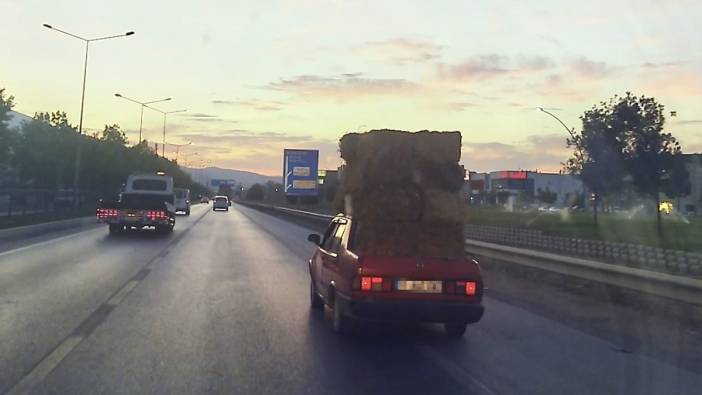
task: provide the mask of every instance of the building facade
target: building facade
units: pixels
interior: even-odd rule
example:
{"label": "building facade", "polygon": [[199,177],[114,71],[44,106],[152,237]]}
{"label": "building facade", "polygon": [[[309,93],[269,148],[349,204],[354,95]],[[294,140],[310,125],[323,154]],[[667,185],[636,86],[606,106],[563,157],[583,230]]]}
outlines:
{"label": "building facade", "polygon": [[695,154],[685,154],[686,162],[686,167],[689,173],[690,189],[690,193],[686,196],[674,199],[673,201],[674,209],[681,213],[691,215],[702,215],[702,154],[697,153]]}

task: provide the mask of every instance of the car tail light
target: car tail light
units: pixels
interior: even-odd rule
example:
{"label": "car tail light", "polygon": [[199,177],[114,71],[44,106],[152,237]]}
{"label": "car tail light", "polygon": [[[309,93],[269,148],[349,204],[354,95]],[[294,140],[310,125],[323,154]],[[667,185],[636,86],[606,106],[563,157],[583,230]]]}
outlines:
{"label": "car tail light", "polygon": [[365,276],[360,278],[360,289],[363,291],[391,291],[391,281],[382,277],[373,277]]}
{"label": "car tail light", "polygon": [[471,281],[465,283],[465,294],[468,296],[473,296],[476,294],[477,288],[476,283],[474,282],[469,282]]}
{"label": "car tail light", "polygon": [[477,283],[474,281],[447,281],[445,285],[445,292],[449,294],[453,294],[471,296],[475,296],[477,293]]}

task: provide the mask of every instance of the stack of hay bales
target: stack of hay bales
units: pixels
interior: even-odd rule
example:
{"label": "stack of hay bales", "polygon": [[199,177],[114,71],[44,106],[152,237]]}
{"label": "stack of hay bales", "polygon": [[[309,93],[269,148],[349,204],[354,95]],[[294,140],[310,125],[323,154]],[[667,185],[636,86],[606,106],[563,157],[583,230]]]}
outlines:
{"label": "stack of hay bales", "polygon": [[464,181],[465,171],[459,164],[461,148],[461,132],[442,132],[422,131],[413,133],[394,130],[374,130],[366,133],[348,133],[340,139],[340,153],[345,162],[341,177],[341,187],[337,196],[337,209],[353,217],[356,225],[354,243],[358,254],[379,256],[415,256],[461,258],[464,253],[463,230],[464,206],[459,193]]}

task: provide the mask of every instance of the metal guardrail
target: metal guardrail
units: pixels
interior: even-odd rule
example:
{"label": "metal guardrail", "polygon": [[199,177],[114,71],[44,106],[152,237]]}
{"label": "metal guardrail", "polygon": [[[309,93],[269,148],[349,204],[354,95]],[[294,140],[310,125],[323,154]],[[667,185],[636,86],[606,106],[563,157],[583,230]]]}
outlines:
{"label": "metal guardrail", "polygon": [[466,251],[476,255],[557,273],[624,288],[692,304],[702,306],[702,280],[608,263],[594,261],[576,257],[474,240],[466,239]]}
{"label": "metal guardrail", "polygon": [[614,265],[621,265],[648,270],[683,276],[702,277],[702,254],[698,253],[659,248],[646,245],[548,235],[539,230],[470,224],[466,224],[465,229],[466,237],[475,240],[502,245],[506,245],[533,250],[546,251],[561,255],[571,256],[601,262],[607,262]]}
{"label": "metal guardrail", "polygon": [[43,189],[21,188],[2,188],[0,191],[0,217],[10,218],[29,215],[44,214],[50,215],[71,212],[86,205],[90,205],[97,199],[98,193],[91,191],[80,191],[77,193],[72,190],[64,189]]}
{"label": "metal guardrail", "polygon": [[[694,278],[669,274],[610,263],[601,262],[582,258],[487,242],[466,238],[466,252],[475,255],[490,258],[543,270],[581,278],[588,280],[630,289],[641,292],[692,304],[702,306],[702,280]],[[317,225],[325,225],[333,216],[280,207],[248,202],[236,202],[261,211],[304,219],[313,222]]]}

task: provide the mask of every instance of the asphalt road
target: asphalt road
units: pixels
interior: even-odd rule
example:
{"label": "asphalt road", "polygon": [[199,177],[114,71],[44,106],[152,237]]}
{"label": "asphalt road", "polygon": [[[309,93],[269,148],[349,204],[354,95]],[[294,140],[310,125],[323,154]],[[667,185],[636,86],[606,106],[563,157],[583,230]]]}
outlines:
{"label": "asphalt road", "polygon": [[312,247],[306,241],[307,229],[238,205],[228,212],[211,212],[207,206],[194,207],[190,217],[179,217],[174,234],[165,237],[147,233],[108,237],[106,226],[60,235],[7,249],[0,248],[0,393],[223,393],[342,394],[346,393],[479,394],[597,394],[620,393],[643,394],[696,394],[702,386],[702,375],[641,353],[623,352],[617,344],[531,310],[528,304],[512,304],[485,296],[486,314],[481,322],[469,328],[464,339],[448,339],[439,325],[363,325],[359,333],[346,338],[332,332],[330,312],[321,313],[309,310],[307,262]]}

